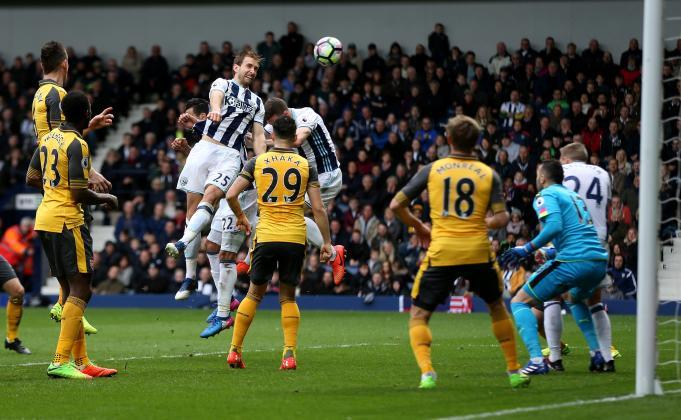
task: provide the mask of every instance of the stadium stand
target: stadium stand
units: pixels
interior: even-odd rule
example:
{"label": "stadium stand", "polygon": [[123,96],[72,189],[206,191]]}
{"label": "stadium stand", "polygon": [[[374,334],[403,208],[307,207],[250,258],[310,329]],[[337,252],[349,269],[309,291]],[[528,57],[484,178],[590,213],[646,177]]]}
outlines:
{"label": "stadium stand", "polygon": [[[586,47],[547,38],[543,47],[535,49],[529,39],[498,43],[488,63],[476,62],[476,53],[451,44],[445,32],[432,32],[412,53],[397,44],[377,46],[368,42],[367,55],[361,56],[356,45],[347,45],[340,65],[325,69],[315,65],[310,40],[296,33],[254,42],[264,59],[260,76],[251,89],[264,99],[281,96],[294,108],[311,107],[322,116],[335,141],[343,173],[343,191],[328,210],[333,240],[349,249],[348,272],[342,285],[334,286],[330,275],[312,253],[301,277],[301,294],[401,295],[407,293],[423,253],[412,234],[394,217],[387,204],[420,166],[449,153],[442,129],[448,118],[461,113],[473,117],[485,128],[477,149],[481,160],[494,168],[503,178],[505,200],[513,216],[507,228],[489,233],[494,249],[501,252],[538,229],[532,206],[536,163],[558,157],[560,147],[571,142],[583,142],[591,153],[590,161],[608,170],[613,177],[613,202],[609,210],[611,255],[624,257],[611,271],[635,276],[637,263],[638,174],[641,51],[635,39],[617,60],[594,39]],[[121,60],[101,58],[94,46],[82,55],[69,49],[70,73],[68,89],[82,89],[90,95],[94,113],[113,105],[118,121],[124,120],[132,108],[144,103],[140,119],[133,121],[129,132],[108,141],[118,146],[107,150],[96,147],[106,139],[107,132],[92,133],[87,140],[95,154],[104,155],[101,173],[111,181],[122,206],[120,213],[102,214],[99,223],[112,226],[114,235],[95,255],[94,287],[97,293],[173,293],[184,278],[183,263],[163,255],[162,244],[180,237],[185,221],[183,194],[175,189],[183,158],[168,147],[173,138],[188,135],[177,129],[176,120],[190,97],[205,97],[214,78],[230,78],[235,47],[226,40],[217,49],[206,41],[177,68],[170,68],[158,45],[145,57],[131,45]],[[0,190],[4,206],[14,194],[24,191],[23,180],[35,140],[29,104],[40,76],[39,64],[31,54],[0,62]],[[679,196],[680,123],[671,119],[664,126],[665,138],[678,137],[664,148],[661,199]],[[681,73],[681,59],[665,62],[664,118],[680,115],[681,82],[672,77]],[[198,271],[205,293],[211,292],[210,272],[205,254],[200,253]],[[412,206],[424,219],[428,213],[428,196],[421,196]],[[610,289],[612,296],[636,297],[629,281],[626,290]],[[676,200],[663,201],[663,214],[676,215]],[[670,236],[679,228],[674,220],[662,228],[662,235]],[[681,41],[667,56],[681,57]],[[276,277],[269,288],[277,291]]]}

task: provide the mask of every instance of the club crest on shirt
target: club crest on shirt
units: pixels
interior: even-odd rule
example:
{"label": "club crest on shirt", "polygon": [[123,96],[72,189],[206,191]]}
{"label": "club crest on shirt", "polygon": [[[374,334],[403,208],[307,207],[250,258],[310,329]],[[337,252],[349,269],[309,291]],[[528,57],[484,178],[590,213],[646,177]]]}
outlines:
{"label": "club crest on shirt", "polygon": [[89,159],[88,157],[84,157],[81,161],[82,168],[86,169],[89,168]]}

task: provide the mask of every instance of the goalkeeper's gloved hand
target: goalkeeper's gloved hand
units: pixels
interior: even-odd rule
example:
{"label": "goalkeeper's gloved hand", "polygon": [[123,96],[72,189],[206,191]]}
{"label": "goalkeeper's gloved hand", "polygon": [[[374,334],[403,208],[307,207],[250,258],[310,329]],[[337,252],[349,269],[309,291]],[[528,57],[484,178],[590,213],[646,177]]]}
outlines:
{"label": "goalkeeper's gloved hand", "polygon": [[517,246],[508,250],[501,255],[500,262],[502,267],[509,268],[514,268],[518,266],[520,262],[530,256],[535,250],[530,241],[528,243],[523,246]]}

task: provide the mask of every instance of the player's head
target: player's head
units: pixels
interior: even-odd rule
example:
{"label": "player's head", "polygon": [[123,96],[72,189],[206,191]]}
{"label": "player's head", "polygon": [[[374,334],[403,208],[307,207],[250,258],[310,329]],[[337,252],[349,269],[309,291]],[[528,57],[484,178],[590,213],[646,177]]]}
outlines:
{"label": "player's head", "polygon": [[89,99],[82,91],[72,91],[65,95],[61,102],[61,109],[66,121],[80,130],[85,128],[88,126],[91,116],[91,111]]}
{"label": "player's head", "polygon": [[588,162],[588,152],[586,148],[583,144],[579,143],[570,143],[560,149],[560,164],[566,164],[574,162]]}
{"label": "player's head", "polygon": [[282,116],[291,116],[287,103],[282,99],[274,97],[267,100],[265,104],[265,121],[271,125],[277,119]]}
{"label": "player's head", "polygon": [[294,120],[290,117],[286,116],[282,116],[276,120],[273,124],[273,130],[275,145],[279,144],[280,146],[291,147],[296,138],[296,124]]}
{"label": "player's head", "polygon": [[474,119],[467,116],[460,115],[450,119],[449,120],[446,127],[447,138],[448,142],[456,151],[469,154],[473,152],[474,149],[481,132],[481,129],[478,123]]}
{"label": "player's head", "polygon": [[554,184],[562,184],[564,176],[563,168],[560,162],[556,160],[545,160],[537,167],[537,175],[536,182],[538,190],[540,190]]}
{"label": "player's head", "polygon": [[245,87],[249,86],[256,77],[259,69],[262,58],[256,51],[250,48],[243,48],[235,58],[233,66],[234,77],[238,83]]}
{"label": "player's head", "polygon": [[66,81],[66,77],[68,73],[68,56],[65,48],[60,42],[54,41],[49,41],[42,46],[41,51],[41,64],[43,71],[43,75],[54,74],[63,80],[55,80],[59,83],[64,84]]}
{"label": "player's head", "polygon": [[200,120],[205,120],[209,111],[209,102],[202,98],[190,98],[186,103],[186,112],[199,119]]}

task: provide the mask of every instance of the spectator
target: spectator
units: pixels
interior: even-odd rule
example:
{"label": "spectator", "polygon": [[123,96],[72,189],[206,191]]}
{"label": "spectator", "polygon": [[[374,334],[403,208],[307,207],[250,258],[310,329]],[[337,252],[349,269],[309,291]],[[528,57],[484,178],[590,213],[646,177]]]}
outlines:
{"label": "spectator", "polygon": [[450,47],[449,39],[445,32],[444,25],[440,23],[435,23],[434,30],[428,37],[428,47],[430,51],[432,59],[439,65],[442,66],[449,53]]}
{"label": "spectator", "polygon": [[144,62],[141,71],[141,83],[144,93],[151,94],[162,95],[168,87],[169,77],[168,78],[169,70],[167,61],[161,54],[161,48],[158,44],[151,47],[151,54]]}
{"label": "spectator", "polygon": [[123,205],[123,211],[115,226],[114,234],[117,239],[122,231],[126,231],[134,237],[141,239],[145,231],[145,227],[143,219],[136,211],[134,201],[126,201]]}
{"label": "spectator", "polygon": [[595,118],[591,118],[588,120],[587,127],[580,133],[583,139],[583,143],[586,147],[590,154],[596,155],[600,155],[603,133],[598,124],[597,120]]}
{"label": "spectator", "polygon": [[437,132],[432,126],[432,122],[430,118],[425,117],[422,120],[420,129],[416,131],[414,135],[414,139],[420,141],[420,150],[427,150],[430,146],[434,144],[437,136]]}
{"label": "spectator", "polygon": [[19,224],[9,227],[4,233],[0,242],[0,253],[14,269],[23,281],[27,279],[33,274],[33,269],[34,241],[37,235],[33,229],[35,221],[27,217],[21,219]]}
{"label": "spectator", "polygon": [[611,159],[608,162],[608,171],[612,180],[612,191],[618,194],[623,193],[625,189],[626,177],[624,174],[619,171],[619,167],[618,163],[616,159]]}
{"label": "spectator", "polygon": [[280,53],[281,49],[279,42],[275,41],[273,32],[269,31],[265,34],[265,39],[257,45],[256,49],[258,53],[263,59],[261,65],[262,70],[266,70],[270,68],[272,64],[272,59],[274,55]]}
{"label": "spectator", "polygon": [[622,242],[628,230],[632,223],[632,219],[630,209],[622,203],[621,198],[614,192],[612,198],[608,211],[608,222],[609,234],[611,237],[613,242],[618,243]]}
{"label": "spectator", "polygon": [[635,38],[630,39],[628,49],[621,54],[619,66],[626,67],[629,63],[629,59],[633,58],[635,65],[640,68],[642,61],[642,52],[639,46],[639,41]]}
{"label": "spectator", "polygon": [[354,225],[354,229],[360,232],[362,236],[363,241],[369,244],[373,240],[377,233],[379,221],[374,214],[372,206],[369,204],[365,204],[362,209],[362,214],[356,220]]}
{"label": "spectator", "polygon": [[624,265],[624,257],[621,255],[614,255],[612,266],[608,268],[607,272],[613,280],[613,285],[608,288],[608,292],[615,297],[626,299],[636,299],[637,285],[634,273]]}
{"label": "spectator", "polygon": [[106,295],[119,294],[124,291],[125,287],[118,279],[120,268],[116,265],[108,267],[106,279],[102,282],[95,288],[94,293],[100,295]]}
{"label": "spectator", "polygon": [[304,39],[302,35],[298,33],[298,28],[297,24],[293,22],[289,22],[287,25],[287,34],[280,38],[279,43],[281,46],[281,53],[283,60],[284,69],[289,69],[293,67],[296,59],[303,51]]}
{"label": "spectator", "polygon": [[320,264],[316,254],[311,254],[308,258],[307,263],[302,275],[302,280],[299,286],[302,294],[317,294],[323,287],[322,279],[324,271]]}
{"label": "spectator", "polygon": [[512,129],[514,120],[521,120],[524,114],[526,105],[520,102],[520,93],[515,89],[510,92],[510,100],[502,104],[499,113],[501,128],[507,131]]}
{"label": "spectator", "polygon": [[507,67],[511,66],[511,57],[508,53],[504,42],[498,42],[496,46],[496,54],[492,56],[489,60],[489,71],[492,76],[497,76],[501,73],[501,69]]}

